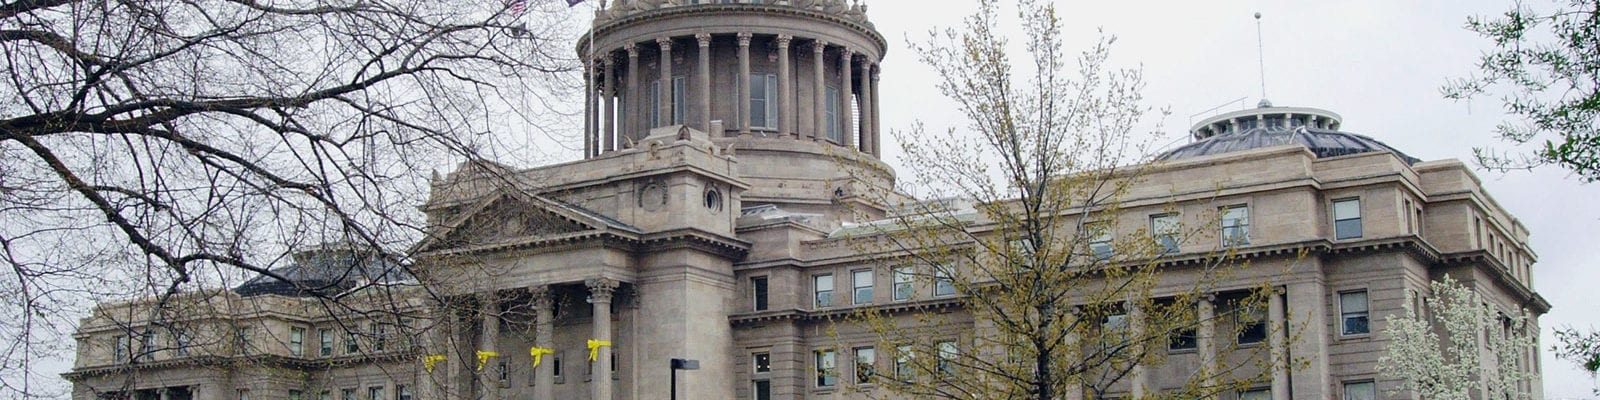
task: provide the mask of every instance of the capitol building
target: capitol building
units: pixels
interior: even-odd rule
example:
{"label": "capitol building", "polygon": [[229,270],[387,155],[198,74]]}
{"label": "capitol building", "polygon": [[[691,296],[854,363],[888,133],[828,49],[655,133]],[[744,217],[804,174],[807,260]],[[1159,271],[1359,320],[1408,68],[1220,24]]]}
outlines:
{"label": "capitol building", "polygon": [[[898,212],[867,193],[896,193],[894,169],[882,161],[881,102],[906,100],[878,90],[887,44],[862,7],[837,0],[614,1],[575,50],[588,62],[584,154],[579,161],[522,169],[473,161],[435,178],[424,210],[430,234],[405,253],[406,269],[370,249],[340,243],[296,251],[291,264],[273,270],[289,281],[260,277],[233,288],[193,293],[174,301],[182,318],[152,326],[151,298],[99,304],[78,327],[72,398],[161,400],[666,399],[671,386],[685,399],[860,399],[877,390],[854,381],[860,368],[893,369],[897,359],[866,335],[831,329],[840,318],[865,308],[900,313],[940,313],[961,322],[963,294],[937,279],[915,280],[850,244],[852,231]],[[1535,261],[1526,228],[1495,201],[1468,166],[1457,160],[1418,160],[1371,137],[1342,131],[1343,117],[1326,109],[1262,105],[1215,116],[1190,127],[1191,142],[1159,154],[1125,204],[1120,232],[1221,213],[1228,216],[1232,251],[1252,261],[1194,305],[1202,316],[1223,312],[1225,300],[1266,281],[1271,288],[1262,323],[1297,327],[1292,339],[1275,328],[1260,336],[1206,335],[1201,343],[1173,344],[1165,364],[1138,370],[1121,399],[1181,385],[1189,371],[1229,359],[1217,349],[1259,345],[1305,363],[1269,373],[1256,387],[1222,394],[1221,399],[1386,399],[1401,383],[1375,372],[1386,345],[1383,316],[1402,313],[1409,295],[1426,295],[1430,282],[1449,277],[1470,287],[1508,314],[1526,311],[1533,324],[1550,306],[1532,287]],[[1214,253],[1216,240],[1173,242],[1166,256],[1175,270]],[[1531,352],[1512,367],[1539,371],[1538,355]],[[693,359],[695,370],[674,370],[674,359]],[[331,293],[347,300],[335,308],[322,299]],[[1538,399],[1541,382],[1525,382]]]}

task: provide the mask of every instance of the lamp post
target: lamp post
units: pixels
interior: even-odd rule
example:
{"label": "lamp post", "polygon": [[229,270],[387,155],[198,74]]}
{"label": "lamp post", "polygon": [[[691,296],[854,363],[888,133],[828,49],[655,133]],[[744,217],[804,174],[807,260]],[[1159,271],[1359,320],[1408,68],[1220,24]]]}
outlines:
{"label": "lamp post", "polygon": [[670,399],[677,400],[677,378],[676,371],[681,370],[699,370],[699,361],[697,360],[674,358],[670,360],[671,373],[670,386],[671,394]]}

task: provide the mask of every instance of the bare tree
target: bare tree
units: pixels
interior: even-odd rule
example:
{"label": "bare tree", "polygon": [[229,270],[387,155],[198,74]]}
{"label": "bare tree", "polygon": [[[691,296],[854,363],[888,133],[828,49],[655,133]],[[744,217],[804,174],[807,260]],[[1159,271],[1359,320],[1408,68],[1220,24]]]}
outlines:
{"label": "bare tree", "polygon": [[[0,397],[36,398],[54,394],[40,380],[37,363],[68,352],[73,321],[88,302],[152,295],[160,303],[181,292],[258,274],[273,276],[291,249],[327,242],[355,243],[377,249],[397,267],[408,265],[394,254],[423,235],[426,223],[414,207],[426,198],[429,179],[422,172],[450,160],[477,160],[478,149],[501,145],[485,134],[495,128],[560,129],[574,77],[579,68],[566,45],[573,36],[565,5],[448,0],[13,0],[0,4],[0,40],[6,101],[0,104],[0,259],[6,270],[0,285],[6,313],[0,319]],[[330,305],[343,301],[332,291],[319,294]]]}
{"label": "bare tree", "polygon": [[[1148,227],[1145,214],[1127,218],[1133,207],[1160,212],[1186,206],[1140,185],[1157,164],[1147,162],[1155,135],[1143,128],[1153,109],[1144,104],[1142,72],[1110,65],[1112,38],[1104,38],[1079,54],[1066,51],[1056,9],[1047,2],[1019,0],[1017,17],[1025,34],[1022,43],[1013,43],[996,30],[1009,23],[1000,14],[1000,0],[984,0],[961,29],[945,29],[914,49],[940,76],[939,86],[966,118],[965,130],[931,131],[919,124],[895,135],[903,145],[912,188],[928,192],[932,200],[902,201],[899,193],[874,193],[893,209],[886,221],[845,230],[859,237],[863,252],[894,268],[897,292],[908,276],[951,296],[950,304],[925,303],[920,309],[958,308],[963,312],[943,313],[877,309],[862,312],[836,330],[870,330],[892,366],[862,371],[852,380],[912,398],[1019,399],[1101,398],[1127,394],[1143,398],[1197,398],[1241,389],[1288,365],[1283,354],[1238,358],[1257,361],[1228,362],[1222,356],[1206,360],[1179,390],[1156,391],[1146,372],[1163,365],[1170,346],[1204,346],[1199,353],[1228,354],[1238,350],[1234,340],[1216,340],[1240,334],[1284,335],[1287,330],[1264,323],[1264,283],[1233,274],[1246,265],[1234,259],[1230,240],[1181,266],[1169,264],[1167,255],[1200,236],[1218,240],[1217,229],[1232,226],[1225,215],[1185,215]],[[1222,282],[1236,284],[1231,297],[1212,298]],[[1013,60],[1013,48],[1026,48],[1026,58]],[[1263,353],[1268,345],[1237,353]]]}

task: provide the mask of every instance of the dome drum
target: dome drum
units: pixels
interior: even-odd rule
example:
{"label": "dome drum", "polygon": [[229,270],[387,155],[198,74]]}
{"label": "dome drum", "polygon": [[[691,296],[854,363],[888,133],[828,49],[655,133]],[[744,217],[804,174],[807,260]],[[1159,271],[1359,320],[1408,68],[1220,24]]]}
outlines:
{"label": "dome drum", "polygon": [[[578,54],[589,61],[586,77],[585,158],[592,158],[629,147],[652,128],[683,124],[719,137],[808,140],[856,149],[875,157],[880,153],[877,91],[879,64],[887,44],[865,19],[864,6],[847,6],[841,1],[766,0],[761,2],[657,1],[619,1],[615,8],[598,13],[592,38],[580,40]],[[600,50],[591,56],[590,47]]]}

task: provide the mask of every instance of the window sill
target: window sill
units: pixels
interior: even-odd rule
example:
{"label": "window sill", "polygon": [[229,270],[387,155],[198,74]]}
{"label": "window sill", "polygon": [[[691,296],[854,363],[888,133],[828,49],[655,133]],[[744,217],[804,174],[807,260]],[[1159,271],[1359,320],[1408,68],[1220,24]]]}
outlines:
{"label": "window sill", "polygon": [[1342,334],[1338,335],[1338,341],[1367,341],[1371,340],[1371,334],[1369,331],[1368,333],[1350,334]]}
{"label": "window sill", "polygon": [[1170,349],[1169,347],[1168,352],[1169,355],[1198,354],[1198,348]]}

